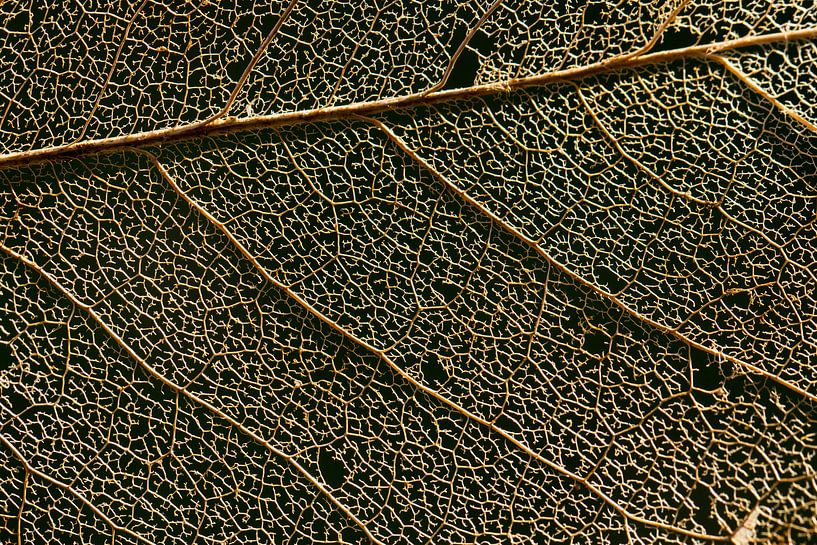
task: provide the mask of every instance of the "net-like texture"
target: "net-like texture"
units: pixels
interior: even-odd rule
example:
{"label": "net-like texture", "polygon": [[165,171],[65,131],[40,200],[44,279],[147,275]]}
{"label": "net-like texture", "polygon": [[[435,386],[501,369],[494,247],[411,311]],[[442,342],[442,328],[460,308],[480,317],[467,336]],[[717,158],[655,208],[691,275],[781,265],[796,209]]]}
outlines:
{"label": "net-like texture", "polygon": [[817,540],[817,212],[816,9],[808,2],[388,2],[145,2],[126,4],[0,4],[0,107],[0,426],[0,543],[259,544],[263,543],[498,544],[801,544]]}

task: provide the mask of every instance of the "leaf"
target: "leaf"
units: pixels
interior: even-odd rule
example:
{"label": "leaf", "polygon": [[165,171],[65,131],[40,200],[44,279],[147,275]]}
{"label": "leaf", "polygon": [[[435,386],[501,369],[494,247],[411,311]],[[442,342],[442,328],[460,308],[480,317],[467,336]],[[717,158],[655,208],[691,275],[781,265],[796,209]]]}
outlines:
{"label": "leaf", "polygon": [[11,543],[774,543],[811,543],[817,535],[817,331],[817,135],[815,102],[817,12],[810,2],[458,2],[143,2],[128,4],[0,4],[3,106],[0,166],[0,537]]}

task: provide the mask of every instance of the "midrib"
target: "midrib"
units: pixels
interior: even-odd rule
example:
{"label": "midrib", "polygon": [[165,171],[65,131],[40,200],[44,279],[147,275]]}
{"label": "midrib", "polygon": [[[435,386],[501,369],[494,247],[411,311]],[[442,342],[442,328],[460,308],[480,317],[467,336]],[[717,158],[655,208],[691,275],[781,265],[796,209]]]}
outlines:
{"label": "midrib", "polygon": [[247,117],[224,117],[173,127],[113,137],[86,140],[62,145],[0,155],[0,168],[17,167],[29,164],[90,155],[114,152],[133,147],[143,147],[204,137],[280,126],[348,119],[387,111],[413,108],[501,93],[558,82],[573,81],[600,74],[643,66],[664,63],[684,58],[714,59],[721,52],[772,43],[799,41],[817,38],[817,27],[802,30],[762,34],[730,40],[651,53],[621,55],[587,65],[520,78],[462,88],[419,93],[343,105]]}

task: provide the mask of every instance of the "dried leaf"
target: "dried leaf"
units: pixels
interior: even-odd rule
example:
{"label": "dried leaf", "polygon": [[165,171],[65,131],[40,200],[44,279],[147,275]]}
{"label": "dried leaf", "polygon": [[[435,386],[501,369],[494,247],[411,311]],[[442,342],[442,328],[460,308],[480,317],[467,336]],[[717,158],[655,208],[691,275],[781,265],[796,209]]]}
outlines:
{"label": "dried leaf", "polygon": [[13,543],[475,543],[800,544],[817,538],[817,125],[817,9],[804,1],[534,2],[143,2],[0,3],[0,78],[4,104],[0,130],[0,539]]}

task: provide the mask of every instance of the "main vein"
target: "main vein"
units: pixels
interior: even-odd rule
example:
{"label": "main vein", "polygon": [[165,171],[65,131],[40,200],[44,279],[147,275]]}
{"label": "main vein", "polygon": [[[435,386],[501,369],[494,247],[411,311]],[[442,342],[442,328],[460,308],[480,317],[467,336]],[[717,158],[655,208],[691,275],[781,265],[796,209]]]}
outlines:
{"label": "main vein", "polygon": [[816,39],[817,27],[793,31],[787,31],[747,36],[742,38],[651,53],[647,48],[586,65],[525,77],[455,89],[419,92],[400,96],[333,106],[247,117],[216,117],[205,123],[199,121],[183,125],[119,136],[88,140],[61,145],[0,155],[0,168],[14,167],[33,163],[116,151],[129,147],[142,147],[203,137],[287,125],[347,119],[362,115],[371,115],[390,110],[404,109],[507,92],[512,90],[544,85],[556,82],[573,81],[604,73],[663,63],[685,58],[711,59],[720,62],[720,52],[773,43]]}

